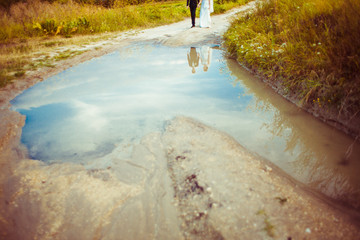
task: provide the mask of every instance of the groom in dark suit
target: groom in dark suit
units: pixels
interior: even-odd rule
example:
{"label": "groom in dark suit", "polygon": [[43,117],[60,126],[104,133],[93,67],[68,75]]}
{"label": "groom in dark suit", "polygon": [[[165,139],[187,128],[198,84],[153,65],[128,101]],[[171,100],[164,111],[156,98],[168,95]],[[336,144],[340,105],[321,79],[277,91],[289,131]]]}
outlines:
{"label": "groom in dark suit", "polygon": [[192,28],[195,27],[196,10],[196,9],[199,3],[199,0],[187,0],[187,6],[190,7],[191,16],[192,24]]}

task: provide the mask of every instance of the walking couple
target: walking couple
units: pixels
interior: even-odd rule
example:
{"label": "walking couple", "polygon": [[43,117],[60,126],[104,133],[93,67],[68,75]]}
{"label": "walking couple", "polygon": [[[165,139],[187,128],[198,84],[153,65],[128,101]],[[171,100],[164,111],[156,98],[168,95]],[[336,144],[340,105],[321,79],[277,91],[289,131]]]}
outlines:
{"label": "walking couple", "polygon": [[211,22],[210,13],[212,13],[214,11],[213,6],[213,0],[187,0],[187,5],[190,9],[191,15],[192,27],[195,27],[196,10],[197,6],[201,4],[200,13],[200,27],[209,27],[211,26]]}

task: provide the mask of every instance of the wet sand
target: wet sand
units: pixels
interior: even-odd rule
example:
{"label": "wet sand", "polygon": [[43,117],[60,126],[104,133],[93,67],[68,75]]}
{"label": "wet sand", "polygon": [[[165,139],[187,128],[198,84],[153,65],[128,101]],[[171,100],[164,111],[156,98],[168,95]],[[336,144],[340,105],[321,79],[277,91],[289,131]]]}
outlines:
{"label": "wet sand", "polygon": [[[189,28],[190,20],[170,25],[142,31],[125,33],[104,44],[101,52],[94,49],[99,45],[87,46],[88,52],[60,63],[56,69],[42,69],[29,75],[27,79],[8,86],[1,91],[0,138],[1,189],[0,210],[0,237],[5,239],[181,239],[356,239],[360,234],[359,217],[327,199],[309,191],[270,163],[249,152],[228,135],[187,117],[178,117],[169,123],[163,132],[155,132],[143,137],[139,144],[118,146],[109,154],[85,166],[74,163],[48,164],[28,158],[26,149],[20,144],[21,130],[25,122],[24,116],[10,110],[9,101],[33,84],[76,64],[107,53],[136,41],[145,41],[172,46],[188,46],[221,43],[221,35],[228,26],[229,19],[235,12],[212,17],[214,24],[211,29]],[[101,168],[103,161],[109,162],[109,168]]]}

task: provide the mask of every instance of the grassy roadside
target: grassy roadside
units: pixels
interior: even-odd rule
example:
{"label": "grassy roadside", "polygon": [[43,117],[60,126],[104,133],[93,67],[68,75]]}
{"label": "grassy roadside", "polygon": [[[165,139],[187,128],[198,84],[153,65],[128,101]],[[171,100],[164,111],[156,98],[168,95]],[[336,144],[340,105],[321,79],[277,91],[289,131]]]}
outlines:
{"label": "grassy roadside", "polygon": [[[42,67],[54,67],[57,61],[77,55],[82,52],[62,51],[55,51],[60,47],[64,48],[70,45],[76,45],[80,46],[113,37],[114,33],[134,29],[148,28],[180,21],[191,15],[186,7],[186,1],[172,1],[160,3],[150,3],[114,8],[106,8],[98,5],[80,4],[72,1],[64,3],[58,0],[51,3],[37,0],[29,0],[25,2],[14,3],[8,10],[0,10],[0,88],[15,80],[23,78],[27,71],[32,71]],[[250,0],[233,0],[229,1],[215,0],[214,9],[216,14],[222,13],[234,7],[246,4]]]}
{"label": "grassy roadside", "polygon": [[360,106],[360,2],[356,0],[270,0],[259,3],[256,12],[238,18],[232,25],[225,35],[228,50],[241,63],[263,76],[274,85],[280,85],[285,95],[296,96],[300,104],[308,108],[313,108],[321,111],[336,110],[339,115],[345,116],[346,119],[359,118]]}

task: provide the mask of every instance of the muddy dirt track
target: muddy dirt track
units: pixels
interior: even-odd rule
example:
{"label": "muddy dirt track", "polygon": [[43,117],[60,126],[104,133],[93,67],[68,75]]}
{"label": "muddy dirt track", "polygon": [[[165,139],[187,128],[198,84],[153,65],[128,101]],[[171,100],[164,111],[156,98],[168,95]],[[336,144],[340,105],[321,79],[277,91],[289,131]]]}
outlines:
{"label": "muddy dirt track", "polygon": [[[147,134],[138,144],[117,146],[110,154],[95,160],[88,166],[71,163],[46,164],[40,161],[28,159],[27,151],[20,143],[21,129],[26,119],[18,113],[9,110],[9,101],[33,84],[76,64],[107,53],[136,41],[144,41],[171,46],[200,46],[204,44],[221,44],[221,35],[229,25],[230,19],[235,13],[252,7],[253,3],[229,13],[212,17],[213,27],[208,29],[190,28],[190,20],[139,32],[126,32],[108,41],[86,46],[89,51],[72,59],[61,62],[56,69],[43,69],[33,73],[24,81],[10,85],[1,91],[0,128],[0,162],[1,166],[0,239],[356,239],[360,236],[359,217],[324,197],[311,192],[304,186],[296,182],[269,162],[249,152],[228,135],[187,117],[180,116],[167,123],[164,131]],[[105,168],[98,167],[104,160],[112,164]],[[95,50],[99,45],[103,46],[101,51]]]}

